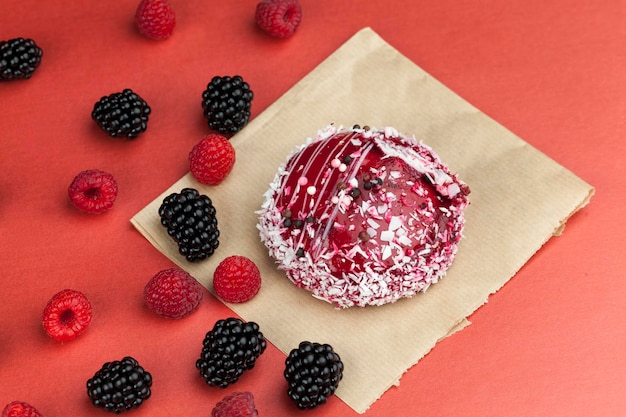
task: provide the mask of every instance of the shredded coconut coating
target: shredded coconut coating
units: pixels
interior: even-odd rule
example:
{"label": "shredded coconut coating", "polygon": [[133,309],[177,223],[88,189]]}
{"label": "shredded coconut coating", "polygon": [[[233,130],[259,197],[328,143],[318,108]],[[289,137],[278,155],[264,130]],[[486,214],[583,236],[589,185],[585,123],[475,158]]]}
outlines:
{"label": "shredded coconut coating", "polygon": [[280,167],[264,196],[263,205],[258,212],[260,237],[278,266],[295,285],[312,292],[313,296],[342,308],[357,306],[381,305],[416,295],[441,279],[455,258],[464,225],[464,210],[468,203],[469,187],[457,178],[430,148],[390,127],[379,129],[354,127],[350,129],[329,125],[292,152]]}

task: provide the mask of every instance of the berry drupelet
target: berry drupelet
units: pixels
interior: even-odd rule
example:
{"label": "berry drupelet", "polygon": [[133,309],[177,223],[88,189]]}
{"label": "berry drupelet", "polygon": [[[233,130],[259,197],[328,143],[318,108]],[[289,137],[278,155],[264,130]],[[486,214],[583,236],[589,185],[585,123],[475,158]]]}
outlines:
{"label": "berry drupelet", "polygon": [[202,105],[204,116],[207,120],[210,128],[223,134],[232,134],[236,133],[244,127],[249,121],[250,115],[251,102],[253,98],[253,94],[247,82],[245,82],[241,76],[237,75],[232,77],[228,76],[215,76],[208,84],[206,89],[202,95]]}
{"label": "berry drupelet", "polygon": [[42,49],[31,39],[17,38],[8,40],[0,41],[0,81],[9,81],[17,79],[27,79],[31,77],[36,69],[40,64],[43,53]]}
{"label": "berry drupelet", "polygon": [[237,318],[228,318],[217,321],[212,330],[207,333],[203,342],[203,346],[200,357],[196,362],[196,366],[205,382],[211,386],[216,386],[224,388],[237,381],[244,371],[252,369],[255,365],[256,361],[265,350],[267,345],[266,341],[256,322],[244,322]]}
{"label": "berry drupelet", "polygon": [[333,395],[343,375],[344,366],[339,356],[330,345],[304,341],[299,344],[298,348],[292,349],[285,361],[286,366],[284,376],[288,383],[288,395],[297,405],[301,409],[310,409],[325,403],[328,397]]}
{"label": "berry drupelet", "polygon": [[219,244],[219,233],[216,210],[208,196],[200,194],[195,188],[183,188],[180,193],[173,193],[165,197],[158,211],[163,226],[167,228],[167,232],[178,245],[180,254],[191,262],[201,261],[213,255]]}
{"label": "berry drupelet", "polygon": [[127,88],[120,92],[113,93],[107,96],[103,96],[94,106],[92,112],[92,119],[108,134],[113,137],[125,137],[129,139],[134,139],[140,134],[146,131],[151,109],[147,102],[130,89]]}
{"label": "berry drupelet", "polygon": [[93,404],[95,406],[116,414],[133,409],[140,406],[151,395],[152,375],[143,369],[134,358],[128,356],[120,360],[105,363],[86,384],[87,388],[87,393]]}

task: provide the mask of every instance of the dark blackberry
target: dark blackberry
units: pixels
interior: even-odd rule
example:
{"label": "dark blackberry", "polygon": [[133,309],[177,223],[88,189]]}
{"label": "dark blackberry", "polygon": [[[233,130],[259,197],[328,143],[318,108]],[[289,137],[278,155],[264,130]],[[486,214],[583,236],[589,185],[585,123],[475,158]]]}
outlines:
{"label": "dark blackberry", "polygon": [[301,409],[311,409],[326,402],[328,397],[333,395],[343,375],[344,366],[339,356],[330,345],[305,341],[300,343],[298,348],[292,350],[285,361],[286,366],[284,376],[288,383],[288,395],[297,405]]}
{"label": "dark blackberry", "polygon": [[86,383],[88,395],[94,406],[98,407],[110,412],[117,414],[140,406],[151,395],[152,375],[143,369],[134,358],[128,356],[118,361],[107,362]]}
{"label": "dark blackberry", "polygon": [[163,226],[167,228],[167,232],[178,245],[180,254],[184,256],[190,262],[200,261],[211,256],[219,245],[219,232],[215,209],[210,198],[205,195],[201,195],[195,188],[183,188],[180,193],[172,193],[163,200],[158,212]]}
{"label": "dark blackberry", "polygon": [[135,138],[140,134],[146,131],[151,109],[145,100],[130,89],[125,89],[121,92],[113,93],[107,96],[103,96],[98,102],[96,102],[92,111],[92,119],[106,132],[113,137],[125,137],[129,139]]}
{"label": "dark blackberry", "polygon": [[8,40],[0,41],[0,81],[10,81],[16,79],[27,79],[31,77],[40,63],[43,52],[32,39],[25,39],[20,37]]}
{"label": "dark blackberry", "polygon": [[237,318],[228,318],[217,321],[212,330],[207,333],[203,342],[203,346],[200,357],[196,362],[196,367],[207,384],[224,388],[237,381],[244,371],[252,369],[255,365],[257,359],[265,350],[267,345],[264,336],[259,330],[258,324],[254,322],[245,323]]}
{"label": "dark blackberry", "polygon": [[253,98],[253,93],[248,85],[241,76],[236,75],[232,77],[228,76],[216,76],[212,78],[202,96],[202,107],[210,128],[224,134],[234,134],[243,128],[249,122],[250,114],[251,102]]}

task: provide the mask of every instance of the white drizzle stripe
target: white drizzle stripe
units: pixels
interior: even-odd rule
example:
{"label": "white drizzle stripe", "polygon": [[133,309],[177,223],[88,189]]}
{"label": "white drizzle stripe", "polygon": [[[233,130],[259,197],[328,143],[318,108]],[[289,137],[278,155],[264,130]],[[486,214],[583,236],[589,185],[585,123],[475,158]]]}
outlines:
{"label": "white drizzle stripe", "polygon": [[[319,155],[321,151],[322,146],[317,146],[314,153],[309,159],[302,172],[308,172],[311,167]],[[317,175],[313,183],[317,183],[317,182],[322,174],[323,170],[320,170]],[[326,161],[321,165],[324,166],[330,162],[331,153],[326,157]],[[297,198],[297,193],[293,193],[292,199]],[[304,153],[300,153],[298,157],[298,161],[303,154]],[[337,148],[336,146],[333,150],[333,154]],[[333,134],[326,139],[332,138]],[[316,141],[314,142],[318,143],[321,141]],[[346,144],[343,148],[345,149]],[[293,164],[296,166],[298,164]]]}
{"label": "white drizzle stripe", "polygon": [[[335,147],[332,152],[328,152],[327,156],[325,160],[322,165],[322,167],[330,166],[330,162],[332,158],[342,154],[348,146],[349,142],[350,141],[346,140],[343,145],[341,149],[337,150],[338,146]],[[323,195],[331,182],[330,181],[326,181],[323,186],[318,195]],[[318,199],[315,205],[310,212],[314,214],[317,210],[322,199]],[[319,181],[321,176],[325,170],[320,170],[315,180],[315,184]],[[334,216],[330,216],[327,221],[331,226],[334,219]],[[316,149],[316,154],[319,154],[320,150],[323,146],[318,146]],[[332,135],[325,139],[331,139],[337,135]],[[301,246],[303,240],[303,236],[299,242],[299,246]],[[324,239],[324,236],[322,235],[321,239]],[[339,146],[341,143],[338,143]]]}
{"label": "white drizzle stripe", "polygon": [[[358,170],[361,166],[364,159],[371,149],[373,145],[369,143],[363,151],[361,156],[358,160],[354,159],[355,162],[350,166],[350,172],[344,177],[343,182],[348,183],[350,179],[354,178]],[[340,210],[340,205],[338,204],[334,206],[333,211],[330,216],[329,220],[321,236],[322,241],[327,238],[335,218],[336,219],[338,211]],[[315,256],[319,255],[319,248],[318,250]]]}

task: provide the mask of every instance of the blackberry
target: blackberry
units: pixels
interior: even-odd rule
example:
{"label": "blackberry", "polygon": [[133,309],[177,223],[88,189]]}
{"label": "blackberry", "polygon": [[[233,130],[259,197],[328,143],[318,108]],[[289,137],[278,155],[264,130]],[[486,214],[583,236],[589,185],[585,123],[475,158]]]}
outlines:
{"label": "blackberry", "polygon": [[302,341],[297,348],[292,350],[285,361],[286,366],[284,376],[288,383],[288,395],[297,405],[301,409],[311,409],[326,402],[327,398],[333,395],[343,375],[344,366],[339,356],[330,345],[306,341]]}
{"label": "blackberry", "polygon": [[0,41],[0,81],[10,81],[16,79],[27,79],[31,77],[36,69],[40,64],[43,53],[42,49],[31,39],[25,39],[20,37],[8,40]]}
{"label": "blackberry", "polygon": [[137,94],[128,88],[120,92],[113,93],[107,96],[103,96],[94,106],[91,115],[93,120],[106,132],[113,137],[125,137],[129,139],[135,138],[140,134],[146,131],[151,109],[145,100],[144,100]]}
{"label": "blackberry", "polygon": [[151,374],[143,369],[134,358],[128,356],[120,360],[105,363],[86,384],[88,395],[94,406],[98,407],[110,412],[117,414],[140,406],[151,394],[152,379]]}
{"label": "blackberry", "polygon": [[172,193],[164,199],[158,211],[163,226],[167,228],[168,235],[172,237],[179,247],[179,253],[191,262],[201,261],[213,255],[219,244],[219,233],[215,207],[208,196],[199,194],[198,190],[191,188],[183,188],[180,193]]}
{"label": "blackberry", "polygon": [[245,323],[237,318],[228,318],[217,321],[212,330],[207,333],[203,342],[203,346],[200,357],[196,362],[196,367],[207,384],[224,388],[237,381],[244,371],[252,369],[255,365],[257,359],[265,350],[267,345],[264,336],[259,330],[258,324],[254,322]]}
{"label": "blackberry", "polygon": [[251,102],[253,98],[253,93],[248,85],[241,76],[236,75],[232,77],[228,76],[216,76],[212,78],[202,96],[202,107],[210,128],[224,134],[234,134],[243,128],[249,122],[250,114]]}

